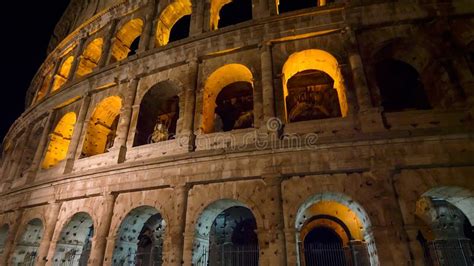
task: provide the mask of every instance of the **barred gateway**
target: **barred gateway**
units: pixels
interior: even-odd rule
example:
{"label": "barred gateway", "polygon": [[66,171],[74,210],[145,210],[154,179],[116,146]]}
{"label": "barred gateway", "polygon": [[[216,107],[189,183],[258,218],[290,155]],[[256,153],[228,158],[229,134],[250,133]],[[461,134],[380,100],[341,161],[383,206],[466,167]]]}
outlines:
{"label": "barred gateway", "polygon": [[0,265],[367,265],[473,265],[474,185],[474,147],[473,140],[474,94],[474,6],[471,0],[421,1],[343,0],[324,1],[264,0],[73,0],[55,30],[48,57],[33,80],[26,96],[27,109],[11,128],[3,143],[0,172]]}

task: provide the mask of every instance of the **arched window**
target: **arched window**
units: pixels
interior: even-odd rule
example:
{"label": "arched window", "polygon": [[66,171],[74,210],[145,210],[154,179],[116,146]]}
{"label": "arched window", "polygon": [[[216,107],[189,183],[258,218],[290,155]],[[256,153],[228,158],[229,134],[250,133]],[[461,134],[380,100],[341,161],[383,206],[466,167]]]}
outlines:
{"label": "arched window", "polygon": [[381,95],[381,103],[385,111],[392,112],[410,110],[430,109],[431,107],[429,101],[425,92],[423,84],[417,70],[405,62],[393,59],[385,59],[375,64],[376,79]]}
{"label": "arched window", "polygon": [[153,86],[144,96],[140,105],[140,109],[135,136],[134,146],[138,146],[153,143],[169,140],[175,138],[177,123],[179,116],[179,87],[169,81],[165,81]]}
{"label": "arched window", "polygon": [[170,43],[176,41],[184,39],[188,37],[189,37],[190,26],[191,22],[191,15],[185,15],[176,22],[172,28],[170,32],[169,41]]}
{"label": "arched window", "polygon": [[[187,21],[190,21],[190,17],[183,18],[191,15],[192,11],[192,5],[190,0],[174,0],[171,4],[166,7],[160,14],[157,26],[156,33],[155,46],[157,47],[166,45],[171,41],[170,36],[173,29],[179,20],[181,22],[176,26],[179,26],[175,32],[173,32],[173,38],[182,37],[187,37],[189,33],[189,27]],[[178,39],[173,39],[174,41]]]}
{"label": "arched window", "polygon": [[37,253],[42,239],[44,227],[42,221],[39,219],[34,219],[29,221],[25,228],[25,230],[18,242],[14,252],[12,261],[14,265],[32,265],[36,264],[37,257]]}
{"label": "arched window", "polygon": [[252,19],[252,0],[211,0],[210,17],[210,27],[212,31],[217,29],[247,21]]}
{"label": "arched window", "polygon": [[254,118],[253,111],[253,76],[250,70],[245,66],[238,64],[230,64],[222,67],[213,72],[206,81],[204,91],[203,100],[203,122],[202,127],[204,132],[208,133],[233,130],[234,129],[241,129],[253,127]]}
{"label": "arched window", "polygon": [[123,60],[132,55],[136,53],[138,49],[140,37],[142,33],[144,24],[142,19],[133,19],[122,26],[116,35],[111,49],[111,54],[110,63],[112,63]]}
{"label": "arched window", "polygon": [[66,158],[73,132],[76,121],[76,114],[72,112],[65,114],[61,119],[54,130],[50,135],[50,138],[46,154],[43,160],[42,167],[43,169],[47,169],[53,167]]}
{"label": "arched window", "polygon": [[98,104],[89,122],[84,141],[81,157],[87,157],[104,153],[113,147],[122,104],[122,99],[117,96],[112,96],[105,99]]}
{"label": "arched window", "polygon": [[41,86],[37,92],[35,99],[33,102],[34,103],[38,102],[39,101],[44,98],[47,94],[53,78],[52,70],[49,70],[45,76],[44,77]]}
{"label": "arched window", "polygon": [[53,92],[61,88],[68,80],[73,62],[74,62],[74,56],[68,56],[62,63],[57,73],[54,78],[54,82],[51,91]]}
{"label": "arched window", "polygon": [[326,52],[321,50],[306,50],[291,55],[284,65],[283,70],[283,92],[284,96],[287,121],[292,122],[320,119],[339,117],[345,117],[348,111],[348,107],[346,97],[346,91],[343,79],[339,69],[339,65],[337,61],[333,56]]}
{"label": "arched window", "polygon": [[258,238],[256,233],[257,225],[256,220],[251,210],[239,202],[225,199],[215,202],[207,207],[200,216],[196,224],[192,259],[193,265],[244,265],[248,266],[259,265],[259,251]]}
{"label": "arched window", "polygon": [[31,167],[34,157],[35,154],[38,148],[44,128],[40,126],[36,126],[32,131],[30,136],[29,137],[24,149],[19,167],[19,173],[21,177],[23,173],[24,173]]}
{"label": "arched window", "polygon": [[155,208],[147,206],[142,206],[131,211],[123,220],[115,237],[115,248],[113,254],[113,265],[162,265],[163,239],[166,224],[162,217]]}
{"label": "arched window", "polygon": [[94,233],[94,225],[91,216],[86,213],[82,212],[80,213],[76,213],[62,229],[58,239],[53,260],[53,265],[87,265],[87,264],[92,246],[92,240]]}
{"label": "arched window", "polygon": [[80,60],[80,62],[76,72],[76,76],[81,77],[86,75],[92,72],[97,66],[102,55],[103,42],[103,38],[97,38],[88,44],[84,51]]}

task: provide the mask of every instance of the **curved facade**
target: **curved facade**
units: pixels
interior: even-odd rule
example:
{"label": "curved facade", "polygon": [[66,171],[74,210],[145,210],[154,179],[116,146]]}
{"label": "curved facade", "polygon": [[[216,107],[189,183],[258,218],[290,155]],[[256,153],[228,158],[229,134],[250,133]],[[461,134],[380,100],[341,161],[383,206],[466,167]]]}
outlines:
{"label": "curved facade", "polygon": [[0,265],[318,265],[332,259],[331,265],[438,265],[453,262],[471,266],[474,216],[474,150],[472,130],[474,110],[474,7],[470,1],[391,1],[369,0],[301,1],[297,6],[293,0],[205,0],[137,0],[129,1],[73,1],[55,30],[50,54],[34,78],[27,93],[26,110],[4,138],[0,169]]}

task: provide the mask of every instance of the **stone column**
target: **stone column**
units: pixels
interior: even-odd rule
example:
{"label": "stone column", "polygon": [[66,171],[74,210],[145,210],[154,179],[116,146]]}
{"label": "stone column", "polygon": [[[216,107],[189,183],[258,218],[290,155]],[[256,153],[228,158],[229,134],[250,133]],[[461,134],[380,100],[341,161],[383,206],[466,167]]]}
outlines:
{"label": "stone column", "polygon": [[193,248],[194,236],[194,228],[190,228],[191,233],[186,231],[184,234],[183,253],[183,265],[192,265]]}
{"label": "stone column", "polygon": [[107,194],[103,196],[104,198],[104,205],[102,211],[101,218],[98,225],[98,228],[96,228],[94,233],[92,249],[88,263],[90,265],[100,265],[103,261],[109,233],[114,207],[116,196],[115,194]]}
{"label": "stone column", "polygon": [[385,130],[381,112],[378,108],[373,107],[369,89],[361,56],[358,47],[356,34],[350,29],[349,29],[346,35],[346,49],[348,50],[348,54],[357,100],[359,108],[359,117],[362,131],[367,132],[371,132]]}
{"label": "stone column", "polygon": [[62,203],[56,202],[50,202],[48,208],[46,216],[46,223],[44,226],[45,228],[43,234],[41,243],[38,249],[37,261],[37,265],[44,266],[48,260],[47,258],[52,239],[60,209]]}
{"label": "stone column", "polygon": [[158,9],[158,5],[157,1],[153,0],[149,2],[148,7],[150,11],[146,16],[146,20],[143,29],[139,46],[138,53],[141,53],[146,51],[147,50],[152,48],[154,46],[150,46],[151,40],[153,40],[154,32],[153,32],[157,14]]}
{"label": "stone column", "polygon": [[267,175],[263,176],[264,181],[266,184],[266,190],[267,200],[266,204],[268,213],[265,214],[266,219],[268,220],[269,226],[266,231],[265,247],[260,247],[260,254],[264,256],[267,262],[267,265],[286,265],[286,251],[284,227],[283,206],[281,186],[282,177],[278,174],[273,175]]}
{"label": "stone column", "polygon": [[50,111],[46,119],[46,121],[41,138],[34,156],[30,169],[28,170],[27,181],[28,182],[33,182],[33,180],[38,170],[40,169],[42,160],[47,149],[47,145],[49,145],[49,135],[52,127],[53,119],[53,115],[54,111]]}
{"label": "stone column", "polygon": [[79,113],[77,117],[76,122],[70,144],[69,143],[68,151],[66,159],[66,164],[64,173],[70,173],[73,169],[74,163],[76,159],[76,154],[78,154],[78,149],[82,149],[79,146],[81,137],[85,131],[87,124],[85,124],[86,116],[88,112],[90,106],[91,98],[91,93],[86,93],[83,97]]}
{"label": "stone column", "polygon": [[135,78],[128,83],[128,92],[123,100],[122,110],[121,110],[119,123],[117,129],[116,137],[114,141],[114,149],[119,149],[120,151],[118,162],[120,163],[125,160],[126,151],[127,147],[126,145],[133,113],[132,111],[133,105],[135,101],[136,96],[138,87],[139,79]]}
{"label": "stone column", "polygon": [[193,5],[192,10],[190,30],[189,36],[196,36],[202,34],[204,31],[204,12],[205,14],[204,6],[206,1],[195,1],[195,5]]}
{"label": "stone column", "polygon": [[272,55],[271,48],[272,50],[271,44],[263,44],[260,49],[261,64],[262,82],[263,106],[264,121],[265,125],[267,121],[275,117],[276,117],[275,106],[275,100],[273,82],[273,68]]}
{"label": "stone column", "polygon": [[474,78],[473,74],[470,70],[468,63],[465,58],[455,58],[452,63],[452,67],[458,79],[460,85],[466,98],[467,107],[469,112],[474,115]]}
{"label": "stone column", "polygon": [[115,34],[118,21],[119,20],[116,19],[112,20],[108,31],[104,38],[104,44],[102,54],[98,64],[98,68],[101,68],[105,66],[109,61],[111,54],[111,47],[115,38],[112,38]]}
{"label": "stone column", "polygon": [[184,260],[183,256],[184,242],[185,234],[184,234],[186,222],[187,202],[189,187],[185,184],[179,184],[174,187],[175,203],[174,201],[175,211],[175,217],[174,222],[170,224],[169,232],[170,241],[171,243],[169,252],[166,253],[169,255],[164,258],[168,261],[165,261],[166,265],[182,265]]}
{"label": "stone column", "polygon": [[419,227],[415,225],[406,225],[404,228],[406,233],[407,233],[409,244],[410,254],[412,259],[411,263],[415,266],[423,266],[425,265],[424,258],[424,253],[423,248],[417,238],[419,230]]}
{"label": "stone column", "polygon": [[86,38],[81,38],[83,39],[80,39],[76,48],[76,50],[74,54],[74,59],[71,69],[67,78],[68,81],[71,81],[76,78],[75,77],[76,72],[79,66],[79,64],[82,59],[82,54]]}
{"label": "stone column", "polygon": [[199,63],[198,58],[194,58],[188,61],[189,78],[188,81],[188,86],[185,86],[184,97],[184,114],[181,123],[177,123],[181,125],[181,127],[178,131],[178,134],[183,138],[189,138],[188,140],[184,139],[183,140],[182,144],[185,144],[184,141],[188,144],[188,150],[192,150],[193,146],[194,134],[194,116],[196,105],[196,93],[198,81]]}
{"label": "stone column", "polygon": [[1,259],[0,264],[3,265],[9,265],[10,258],[13,254],[14,250],[14,244],[16,236],[18,232],[18,230],[23,212],[23,210],[15,210],[13,215],[15,219],[13,219],[17,222],[12,222],[8,232],[8,236],[5,242],[3,253],[3,257]]}
{"label": "stone column", "polygon": [[296,230],[295,228],[286,228],[284,229],[286,244],[286,265],[297,265],[298,263],[299,255],[297,252],[297,245]]}
{"label": "stone column", "polygon": [[21,169],[22,163],[28,140],[29,140],[32,132],[32,127],[27,127],[27,128],[24,134],[25,138],[24,139],[25,141],[21,144],[20,149],[21,147],[20,155],[17,160],[18,160],[17,164],[13,167],[15,167],[13,175],[12,174],[11,178],[19,178],[21,173]]}

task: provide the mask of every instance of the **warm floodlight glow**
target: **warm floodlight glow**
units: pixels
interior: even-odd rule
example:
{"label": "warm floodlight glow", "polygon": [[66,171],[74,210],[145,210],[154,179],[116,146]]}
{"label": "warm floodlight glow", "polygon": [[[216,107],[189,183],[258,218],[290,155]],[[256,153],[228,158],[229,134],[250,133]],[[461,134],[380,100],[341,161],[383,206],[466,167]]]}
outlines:
{"label": "warm floodlight glow", "polygon": [[191,15],[192,11],[192,3],[188,0],[176,0],[166,7],[162,12],[159,18],[157,26],[155,43],[156,47],[163,46],[168,44],[171,30],[177,21],[179,21],[183,16]]}
{"label": "warm floodlight glow", "polygon": [[233,83],[240,82],[247,82],[253,84],[253,76],[250,70],[246,66],[239,64],[230,64],[222,67],[218,69],[210,75],[205,84],[204,92],[203,97],[203,115],[202,128],[205,133],[210,133],[214,132],[214,117],[216,105],[216,99],[221,90],[227,86]]}
{"label": "warm floodlight glow", "polygon": [[82,156],[86,157],[104,153],[112,146],[115,138],[115,134],[119,116],[122,105],[122,99],[117,96],[112,96],[103,100],[96,108],[89,122],[82,151]]}
{"label": "warm floodlight glow", "polygon": [[50,72],[44,77],[43,82],[39,90],[38,91],[34,102],[38,102],[39,101],[47,95],[52,79],[52,73]]}
{"label": "warm floodlight glow", "polygon": [[84,76],[92,72],[97,66],[102,55],[103,42],[103,38],[97,38],[88,44],[84,51],[76,73],[77,76],[80,77]]}
{"label": "warm floodlight glow", "polygon": [[[342,116],[345,117],[348,113],[348,106],[346,96],[346,91],[343,78],[339,68],[339,65],[336,59],[330,54],[321,50],[312,49],[295,53],[290,56],[284,65],[283,70],[283,84],[284,100],[288,95],[288,82],[292,77],[301,72],[309,70],[319,70],[329,75],[334,81],[334,89],[337,90],[338,98]],[[285,102],[285,111],[288,112],[287,108]]]}
{"label": "warm floodlight glow", "polygon": [[52,133],[50,135],[50,139],[47,151],[43,161],[42,168],[47,169],[53,167],[66,158],[73,132],[76,121],[76,115],[73,111],[63,116]]}
{"label": "warm floodlight glow", "polygon": [[116,61],[120,61],[126,59],[131,51],[132,44],[135,40],[141,36],[143,29],[144,22],[140,19],[133,19],[125,24],[117,33],[111,49],[112,60]]}
{"label": "warm floodlight glow", "polygon": [[213,0],[212,2],[211,0],[210,17],[210,24],[211,30],[215,30],[218,29],[219,22],[220,18],[220,12],[223,6],[232,2],[232,0]]}
{"label": "warm floodlight glow", "polygon": [[74,56],[69,56],[62,64],[58,72],[55,76],[54,82],[51,91],[53,92],[59,89],[60,88],[67,82],[71,69],[74,60]]}

